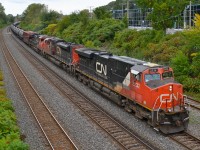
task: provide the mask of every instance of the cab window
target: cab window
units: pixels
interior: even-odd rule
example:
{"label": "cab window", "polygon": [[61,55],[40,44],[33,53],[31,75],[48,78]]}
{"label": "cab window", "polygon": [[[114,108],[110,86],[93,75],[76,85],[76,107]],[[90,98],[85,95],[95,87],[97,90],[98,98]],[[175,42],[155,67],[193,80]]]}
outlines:
{"label": "cab window", "polygon": [[136,75],[136,79],[141,82],[141,73],[140,73]]}
{"label": "cab window", "polygon": [[147,82],[153,80],[160,80],[161,78],[160,74],[145,74],[145,82]]}
{"label": "cab window", "polygon": [[141,83],[142,80],[141,73],[137,74],[136,76],[136,74],[132,74],[135,80],[140,81]]}
{"label": "cab window", "polygon": [[170,72],[164,72],[162,75],[162,77],[163,79],[168,78],[172,78],[173,76],[173,75],[172,71],[168,71]]}

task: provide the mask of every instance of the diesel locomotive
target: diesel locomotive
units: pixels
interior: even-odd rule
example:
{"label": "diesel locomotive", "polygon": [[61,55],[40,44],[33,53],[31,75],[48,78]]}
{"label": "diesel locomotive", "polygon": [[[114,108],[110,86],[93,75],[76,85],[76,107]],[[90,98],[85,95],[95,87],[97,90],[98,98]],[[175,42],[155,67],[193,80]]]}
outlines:
{"label": "diesel locomotive", "polygon": [[135,113],[133,114],[142,119],[146,119],[148,123],[156,129],[166,134],[174,133],[187,130],[189,119],[189,112],[185,102],[185,97],[183,94],[183,86],[174,80],[173,71],[169,66],[165,66],[152,63],[124,56],[117,56],[105,51],[101,51],[93,49],[87,48],[80,44],[70,43],[56,37],[52,37],[45,35],[40,35],[37,33],[30,31],[24,31],[13,24],[11,28],[14,34],[15,34],[27,44],[31,46],[36,51],[57,64],[75,76],[80,81],[89,86],[93,89],[106,96],[119,105],[125,108],[126,111]]}

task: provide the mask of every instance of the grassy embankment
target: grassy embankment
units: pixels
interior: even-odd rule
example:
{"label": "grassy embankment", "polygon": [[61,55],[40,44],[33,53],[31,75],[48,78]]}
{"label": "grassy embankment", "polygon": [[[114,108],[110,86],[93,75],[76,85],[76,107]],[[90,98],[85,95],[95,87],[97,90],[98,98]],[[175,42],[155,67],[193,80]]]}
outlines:
{"label": "grassy embankment", "polygon": [[29,149],[28,145],[21,140],[20,137],[20,132],[16,122],[16,116],[13,109],[11,101],[7,98],[6,94],[6,90],[4,89],[3,74],[1,70],[0,71],[0,150],[2,149],[19,150],[24,150]]}

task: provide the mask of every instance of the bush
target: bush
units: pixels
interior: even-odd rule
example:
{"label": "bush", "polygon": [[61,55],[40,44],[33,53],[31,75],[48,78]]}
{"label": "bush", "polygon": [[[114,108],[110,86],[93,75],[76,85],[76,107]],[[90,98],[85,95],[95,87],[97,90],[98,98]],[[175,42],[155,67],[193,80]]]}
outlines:
{"label": "bush", "polygon": [[[1,86],[0,88],[0,150],[25,150],[29,149],[29,146],[22,141],[20,140],[20,136],[19,129],[16,123],[16,117],[14,113],[14,109],[13,109],[11,101],[6,97],[6,91]],[[0,73],[1,77],[3,78],[1,71]],[[3,82],[2,83],[3,85]]]}
{"label": "bush", "polygon": [[[152,51],[149,51],[148,44],[152,45],[151,46],[155,43],[159,42],[159,41],[162,37],[164,34],[165,33],[161,31],[149,30],[138,31],[130,29],[126,29],[118,33],[117,31],[117,33],[115,37],[112,45],[112,49],[114,49],[112,52],[118,55],[125,55],[130,56],[135,58],[144,59],[144,54],[147,53],[149,57],[146,57],[147,60],[153,56]],[[120,50],[116,52],[115,49],[120,49]],[[155,53],[155,49],[153,49],[154,51],[154,55]],[[156,49],[157,51],[157,47],[155,47]]]}
{"label": "bush", "polygon": [[173,59],[172,57],[171,64],[172,68],[173,66],[175,76],[179,76],[186,75],[186,77],[189,73],[190,71],[189,67],[190,69],[189,60],[188,62],[188,57],[184,55],[182,51],[178,51],[175,57]]}
{"label": "bush", "polygon": [[4,86],[4,82],[2,81],[0,81],[0,86]]}
{"label": "bush", "polygon": [[62,38],[66,40],[66,41],[73,42],[77,43],[82,44],[82,36],[83,32],[82,27],[82,23],[76,23],[72,25],[71,25],[62,32],[61,37]]}
{"label": "bush", "polygon": [[82,37],[83,39],[83,43],[85,43],[87,41],[93,41],[95,44],[95,46],[100,46],[104,43],[110,41],[112,41],[114,38],[116,33],[119,31],[123,30],[125,27],[124,23],[121,21],[113,19],[106,19],[104,20],[94,20],[90,21],[88,25],[86,26]]}
{"label": "bush", "polygon": [[0,147],[1,145],[0,149],[5,150],[28,150],[29,148],[29,146],[21,141],[20,140],[19,134],[17,133],[12,133],[10,134],[5,137],[1,139],[0,140]]}
{"label": "bush", "polygon": [[58,24],[49,24],[48,26],[41,31],[41,33],[51,35],[55,35],[56,33],[55,32],[57,25]]}
{"label": "bush", "polygon": [[3,75],[1,70],[0,73],[0,81],[3,81]]}
{"label": "bush", "polygon": [[187,78],[183,81],[184,87],[184,88],[186,91],[196,93],[200,93],[200,78]]}
{"label": "bush", "polygon": [[6,94],[6,93],[5,89],[4,89],[0,87],[0,95],[5,96]]}

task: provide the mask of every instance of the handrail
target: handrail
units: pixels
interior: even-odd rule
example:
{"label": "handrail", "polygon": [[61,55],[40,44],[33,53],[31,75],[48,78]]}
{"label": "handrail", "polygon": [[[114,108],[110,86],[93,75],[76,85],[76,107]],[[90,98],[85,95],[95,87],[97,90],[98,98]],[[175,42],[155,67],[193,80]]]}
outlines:
{"label": "handrail", "polygon": [[[154,113],[155,107],[159,98],[161,97],[159,95],[155,102],[152,110],[153,110],[152,113],[152,123],[154,118]],[[161,107],[163,102],[162,101],[159,107],[157,111],[156,109],[157,113],[160,109],[160,107]],[[158,120],[158,112],[157,114],[157,122]]]}
{"label": "handrail", "polygon": [[[189,97],[187,95],[183,95],[184,103],[185,106],[187,102],[188,106],[188,110],[190,111],[190,103],[187,97]],[[185,101],[185,99],[186,99],[186,100]]]}

